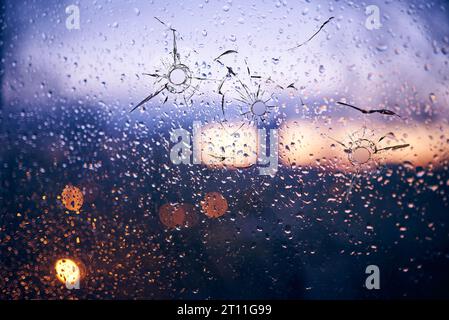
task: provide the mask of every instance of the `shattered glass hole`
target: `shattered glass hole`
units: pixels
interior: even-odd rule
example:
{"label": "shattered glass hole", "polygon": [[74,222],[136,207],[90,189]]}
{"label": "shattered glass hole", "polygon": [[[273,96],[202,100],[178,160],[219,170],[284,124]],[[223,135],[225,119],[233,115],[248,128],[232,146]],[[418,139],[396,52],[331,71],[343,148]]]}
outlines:
{"label": "shattered glass hole", "polygon": [[187,66],[181,64],[177,64],[172,67],[168,74],[168,78],[169,82],[167,86],[170,92],[175,93],[182,93],[190,87],[191,77],[191,72]]}
{"label": "shattered glass hole", "polygon": [[187,75],[183,68],[181,67],[177,67],[177,66],[173,69],[172,69],[169,75],[169,79],[172,84],[176,85],[180,85],[185,83],[187,79]]}
{"label": "shattered glass hole", "polygon": [[251,107],[251,112],[256,116],[263,116],[268,112],[268,108],[264,101],[260,101],[262,100],[258,100],[254,102]]}
{"label": "shattered glass hole", "polygon": [[356,147],[350,154],[350,161],[354,164],[364,164],[368,162],[371,158],[371,153],[369,149],[365,147]]}

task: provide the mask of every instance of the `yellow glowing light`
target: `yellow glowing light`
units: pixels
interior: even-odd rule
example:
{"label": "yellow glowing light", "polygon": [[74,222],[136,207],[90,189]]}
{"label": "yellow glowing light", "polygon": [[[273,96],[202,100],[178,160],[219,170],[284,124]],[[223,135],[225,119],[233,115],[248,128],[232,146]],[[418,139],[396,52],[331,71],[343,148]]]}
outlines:
{"label": "yellow glowing light", "polygon": [[76,262],[72,260],[67,258],[63,258],[58,260],[55,264],[55,268],[57,279],[67,286],[75,287],[79,283],[81,276],[81,272],[79,267]]}
{"label": "yellow glowing light", "polygon": [[[291,120],[284,123],[280,128],[279,147],[280,162],[287,167],[304,166],[318,167],[337,170],[351,170],[351,164],[343,147],[328,137],[329,136],[346,143],[348,135],[360,129],[360,124],[346,124],[342,127],[340,123],[330,125],[323,123],[310,123],[300,120]],[[400,164],[406,161],[415,166],[425,166],[431,163],[436,166],[449,156],[449,146],[446,142],[449,135],[449,125],[442,123],[435,123],[431,125],[418,124],[410,125],[400,123],[395,125],[389,124],[373,125],[379,135],[372,138],[378,148],[396,144],[411,144],[406,148],[382,153],[385,162],[389,164]],[[395,139],[390,141],[385,140],[378,142],[379,137],[388,132],[394,132]],[[360,162],[367,158],[366,150],[356,150],[360,152],[355,155]]]}
{"label": "yellow glowing light", "polygon": [[[299,119],[292,119],[282,123],[279,128],[279,153],[280,163],[286,167],[294,168],[307,166],[320,168],[326,170],[350,171],[354,170],[354,166],[349,159],[344,147],[328,137],[347,143],[348,137],[363,126],[363,123],[353,123],[341,120],[331,123],[319,120],[312,122]],[[403,122],[372,123],[368,127],[377,134],[370,139],[380,148],[396,144],[409,144],[409,147],[380,153],[376,155],[382,158],[382,162],[389,164],[411,163],[412,166],[425,166],[431,164],[436,167],[449,157],[449,124],[441,122],[436,122],[428,124],[418,123],[410,124]],[[202,134],[195,137],[194,144],[201,152],[202,163],[213,168],[246,168],[257,164],[257,128],[241,122],[227,122],[222,124],[218,123],[212,123],[201,127]],[[369,156],[366,149],[356,149],[352,157],[359,162],[365,162]],[[380,141],[377,140],[388,132],[394,132],[394,138]]]}

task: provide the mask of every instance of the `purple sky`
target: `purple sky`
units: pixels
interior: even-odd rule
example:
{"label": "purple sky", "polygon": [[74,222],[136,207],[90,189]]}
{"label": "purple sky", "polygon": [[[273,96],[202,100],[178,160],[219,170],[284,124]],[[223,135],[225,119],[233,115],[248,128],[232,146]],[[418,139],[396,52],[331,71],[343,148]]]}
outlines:
{"label": "purple sky", "polygon": [[[371,1],[380,8],[382,27],[378,30],[365,29],[365,4],[342,1],[211,1],[179,2],[153,1],[128,1],[119,3],[107,1],[80,1],[81,30],[69,30],[65,28],[65,8],[72,1],[38,2],[25,1],[21,4],[9,0],[7,15],[11,47],[6,50],[6,73],[3,90],[7,100],[17,97],[28,99],[43,92],[41,84],[57,93],[82,97],[87,94],[94,94],[106,101],[119,100],[124,103],[132,103],[152,89],[149,80],[136,77],[143,72],[151,72],[167,54],[172,35],[152,17],[156,16],[179,30],[183,39],[178,42],[182,54],[197,50],[195,62],[206,65],[201,70],[214,73],[216,68],[212,59],[226,49],[235,49],[248,60],[252,69],[280,81],[287,79],[303,87],[312,100],[334,95],[347,97],[355,102],[374,106],[379,103],[396,102],[403,104],[405,96],[414,94],[417,100],[425,100],[431,92],[438,96],[441,103],[448,104],[448,46],[449,14],[447,5],[417,5],[410,1]],[[314,40],[305,46],[293,51],[286,50],[308,38],[330,16],[336,17]],[[20,84],[22,89],[14,91],[9,88]]]}

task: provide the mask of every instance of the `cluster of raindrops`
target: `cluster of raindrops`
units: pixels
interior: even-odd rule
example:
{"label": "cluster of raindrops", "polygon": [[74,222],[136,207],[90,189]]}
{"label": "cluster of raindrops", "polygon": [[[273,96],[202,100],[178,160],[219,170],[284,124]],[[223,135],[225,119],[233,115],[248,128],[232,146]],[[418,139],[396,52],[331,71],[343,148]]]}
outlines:
{"label": "cluster of raindrops", "polygon": [[[144,70],[143,79],[151,79],[153,91],[137,104],[106,102],[108,94],[115,98],[112,86],[93,71],[86,77],[64,74],[67,79],[76,78],[80,85],[72,85],[70,94],[59,96],[46,79],[28,97],[45,98],[45,108],[24,103],[18,98],[0,110],[4,147],[0,154],[4,209],[0,218],[0,298],[16,299],[175,298],[201,299],[220,298],[313,297],[327,283],[335,297],[347,290],[335,275],[340,269],[355,275],[366,262],[385,257],[396,257],[399,265],[390,263],[390,274],[401,271],[398,281],[425,282],[430,279],[422,270],[433,267],[427,262],[447,260],[444,210],[448,208],[448,122],[431,122],[445,96],[432,92],[425,102],[418,101],[419,88],[405,82],[396,92],[405,103],[405,108],[365,108],[337,100],[352,95],[351,87],[335,90],[335,96],[307,90],[298,78],[317,84],[327,76],[333,82],[341,81],[340,75],[332,75],[332,66],[342,64],[351,77],[359,74],[356,63],[344,62],[340,51],[331,52],[328,63],[320,51],[304,57],[299,49],[318,35],[322,29],[335,24],[338,31],[355,22],[337,15],[324,22],[311,37],[307,35],[294,48],[287,28],[279,29],[279,38],[288,41],[288,51],[263,61],[252,61],[240,55],[244,50],[226,50],[226,45],[234,45],[239,38],[231,34],[210,60],[220,71],[212,75],[194,61],[199,52],[183,47],[181,31],[157,18],[167,32],[168,56],[153,70]],[[169,157],[172,144],[165,132],[187,125],[191,118],[206,120],[201,138],[194,139],[202,153],[202,165],[172,165]],[[280,123],[279,170],[274,177],[259,175],[255,145],[258,128],[276,128]],[[27,89],[27,78],[15,71],[22,68],[35,79],[39,69],[36,55],[31,55],[22,61],[6,57],[17,80],[4,82],[9,94]],[[418,61],[428,59],[411,44],[401,44],[373,46],[373,56],[383,63],[391,47],[399,57],[414,47]],[[289,73],[261,71],[260,62],[280,68],[287,55],[294,57]],[[58,53],[50,56],[81,69],[83,56],[76,58]],[[435,41],[435,53],[447,58],[448,37]],[[43,44],[58,43],[46,32],[42,34],[32,18],[30,22],[32,30],[36,29]],[[354,93],[353,99],[374,105],[372,92]],[[372,123],[361,125],[350,117],[359,114],[365,122],[384,122],[386,128],[374,130]],[[202,101],[195,106],[194,96],[212,95],[213,103]],[[354,48],[366,46],[363,37],[350,37]],[[217,13],[210,22],[218,26],[225,24],[225,17]],[[412,132],[421,118],[429,130]],[[229,0],[222,10],[226,15],[237,7]],[[114,50],[98,50],[99,59],[108,58]],[[98,94],[89,86],[96,81],[104,88]],[[368,74],[369,86],[383,74]],[[209,40],[213,32],[199,29],[203,38]],[[248,34],[248,44],[255,48],[254,35]],[[249,27],[246,17],[238,19],[238,24]],[[124,70],[119,80],[126,82],[130,77]],[[115,22],[111,26],[117,33],[123,24]],[[274,50],[268,44],[261,51],[271,54]],[[146,111],[143,115],[128,113],[140,108]],[[83,98],[77,98],[84,87],[89,89]],[[343,122],[348,131],[334,129]],[[311,11],[304,9],[300,15],[310,17]],[[208,85],[215,88],[212,93],[202,89]],[[280,1],[276,6],[288,8],[289,4]],[[328,35],[326,41],[335,43],[335,36]],[[324,19],[321,15],[313,18],[317,24]],[[400,129],[407,126],[412,128],[403,134]],[[379,87],[389,87],[386,79]],[[200,5],[201,9],[211,3],[207,1]],[[332,5],[328,12],[339,11]],[[423,68],[427,73],[432,63]],[[98,11],[103,5],[94,4]]]}
{"label": "cluster of raindrops", "polygon": [[[231,104],[237,104],[241,116],[252,123],[266,122],[270,114],[275,110],[278,103],[274,89],[282,89],[280,90],[292,89],[297,90],[294,83],[290,83],[284,86],[276,83],[270,76],[265,78],[260,75],[253,74],[245,59],[245,72],[242,72],[246,79],[242,80],[241,72],[234,67],[222,61],[230,55],[238,55],[238,51],[230,49],[225,51],[216,57],[213,61],[218,64],[226,70],[225,75],[220,79],[215,79],[202,75],[194,75],[191,68],[181,60],[181,55],[179,51],[177,39],[179,35],[178,31],[155,16],[155,19],[167,28],[172,35],[172,46],[169,61],[163,63],[162,68],[158,69],[151,73],[143,73],[143,75],[149,76],[155,79],[156,90],[132,108],[131,112],[137,109],[147,103],[161,94],[166,94],[162,104],[164,104],[168,101],[169,97],[166,93],[170,93],[174,95],[176,104],[180,97],[185,105],[191,105],[193,94],[203,94],[200,90],[200,82],[205,81],[214,82],[218,83],[217,93],[219,94],[222,117],[221,121],[227,121],[225,111],[228,100],[231,96]],[[290,50],[298,48],[312,40],[334,17],[331,17],[321,25],[319,29],[306,41]]]}

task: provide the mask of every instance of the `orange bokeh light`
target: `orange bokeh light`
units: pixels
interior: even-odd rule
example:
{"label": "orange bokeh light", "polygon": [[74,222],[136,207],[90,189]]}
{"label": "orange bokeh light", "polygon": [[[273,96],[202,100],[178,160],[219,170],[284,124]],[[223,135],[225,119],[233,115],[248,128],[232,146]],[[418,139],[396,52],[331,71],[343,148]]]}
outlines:
{"label": "orange bokeh light", "polygon": [[84,197],[82,191],[78,188],[74,186],[70,185],[66,185],[61,195],[62,199],[62,202],[67,209],[71,211],[78,211],[80,210],[82,206],[84,201]]}
{"label": "orange bokeh light", "polygon": [[180,227],[184,225],[185,217],[185,211],[182,205],[178,203],[168,203],[161,206],[159,210],[159,214],[160,220],[162,224],[169,228],[173,228]]}
{"label": "orange bokeh light", "polygon": [[204,198],[201,202],[201,206],[203,211],[208,217],[213,218],[217,218],[225,214],[228,209],[228,203],[226,199],[221,193],[217,192],[210,192],[206,194]]}

